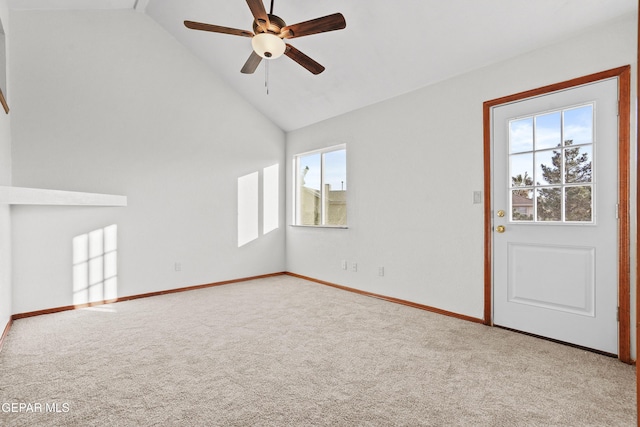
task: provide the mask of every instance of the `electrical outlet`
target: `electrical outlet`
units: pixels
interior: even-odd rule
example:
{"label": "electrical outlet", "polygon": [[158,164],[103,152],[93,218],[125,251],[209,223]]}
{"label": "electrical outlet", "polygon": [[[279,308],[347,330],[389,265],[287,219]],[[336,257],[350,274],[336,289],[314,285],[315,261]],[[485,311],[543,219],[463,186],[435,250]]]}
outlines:
{"label": "electrical outlet", "polygon": [[353,272],[357,272],[357,263],[355,262],[354,261],[351,265],[351,269]]}
{"label": "electrical outlet", "polygon": [[341,262],[341,266],[343,270],[347,270],[348,266],[347,267],[347,262],[346,260],[342,260]]}
{"label": "electrical outlet", "polygon": [[174,264],[174,268],[176,272],[177,272],[181,271],[182,267],[181,268],[181,263],[179,262],[175,262]]}
{"label": "electrical outlet", "polygon": [[378,267],[378,276],[384,276],[384,267]]}

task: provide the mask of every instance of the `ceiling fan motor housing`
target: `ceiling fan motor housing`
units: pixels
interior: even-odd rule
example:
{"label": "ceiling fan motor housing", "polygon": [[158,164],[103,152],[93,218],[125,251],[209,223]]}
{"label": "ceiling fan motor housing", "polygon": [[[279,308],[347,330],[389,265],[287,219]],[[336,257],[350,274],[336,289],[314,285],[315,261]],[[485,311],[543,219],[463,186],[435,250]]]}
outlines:
{"label": "ceiling fan motor housing", "polygon": [[260,56],[267,59],[274,59],[280,57],[284,52],[286,48],[285,44],[281,36],[281,29],[286,26],[285,22],[280,17],[273,15],[268,15],[269,22],[268,24],[262,20],[254,20],[253,27],[255,35],[252,39],[252,46],[255,52]]}
{"label": "ceiling fan motor housing", "polygon": [[268,27],[263,20],[254,20],[253,29],[255,34],[266,33],[266,32],[274,34],[280,36],[281,31],[286,25],[285,21],[281,18],[275,15],[268,14],[269,22]]}

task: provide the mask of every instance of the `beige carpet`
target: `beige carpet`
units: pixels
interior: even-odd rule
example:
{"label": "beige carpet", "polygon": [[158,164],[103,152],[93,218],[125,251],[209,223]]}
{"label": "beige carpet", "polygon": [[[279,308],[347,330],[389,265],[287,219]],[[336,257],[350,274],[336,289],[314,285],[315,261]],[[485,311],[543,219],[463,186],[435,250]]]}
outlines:
{"label": "beige carpet", "polygon": [[0,426],[451,426],[636,426],[635,368],[614,359],[500,329],[487,327],[355,294],[287,276],[277,277],[19,320],[14,323],[0,357]]}

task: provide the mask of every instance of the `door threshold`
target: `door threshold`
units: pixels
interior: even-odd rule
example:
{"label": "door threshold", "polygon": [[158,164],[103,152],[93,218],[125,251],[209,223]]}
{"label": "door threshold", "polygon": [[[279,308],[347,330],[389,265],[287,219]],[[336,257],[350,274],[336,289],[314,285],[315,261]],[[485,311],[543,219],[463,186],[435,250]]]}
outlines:
{"label": "door threshold", "polygon": [[618,355],[611,353],[599,350],[570,343],[563,341],[534,334],[507,327],[493,324],[494,327],[513,332],[544,340],[571,347],[585,351],[617,359],[619,359]]}

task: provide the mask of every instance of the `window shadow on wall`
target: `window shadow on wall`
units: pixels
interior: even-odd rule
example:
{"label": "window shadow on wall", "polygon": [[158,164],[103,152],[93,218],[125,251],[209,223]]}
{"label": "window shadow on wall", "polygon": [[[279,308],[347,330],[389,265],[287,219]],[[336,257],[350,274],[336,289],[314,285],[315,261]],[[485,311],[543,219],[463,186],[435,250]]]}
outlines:
{"label": "window shadow on wall", "polygon": [[[262,235],[267,234],[279,228],[279,164],[263,168],[261,175],[259,171],[239,177],[237,192],[238,196],[237,205],[238,247],[241,247],[257,239],[260,235],[260,209],[262,208]],[[262,207],[260,204],[260,177],[262,177]]]}
{"label": "window shadow on wall", "polygon": [[73,238],[73,303],[75,307],[116,301],[118,296],[117,287],[118,283],[117,270],[117,224],[91,231]]}

